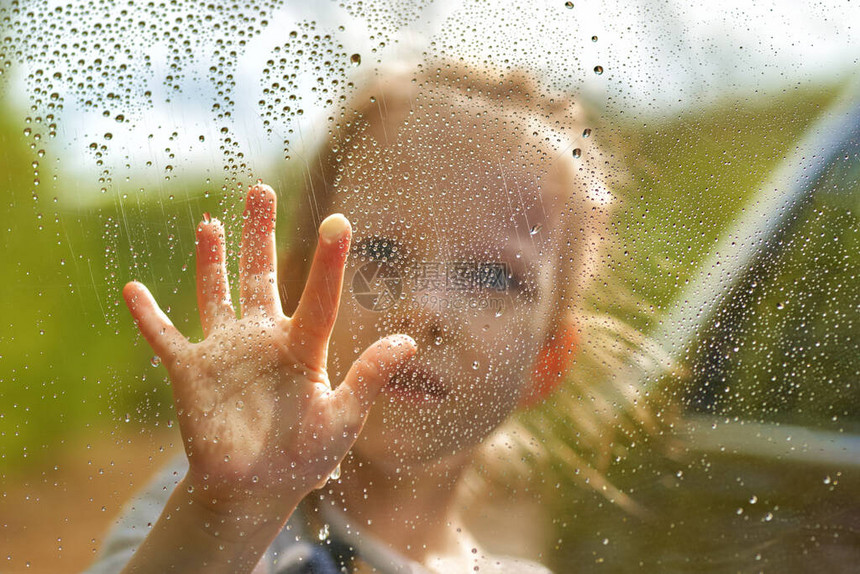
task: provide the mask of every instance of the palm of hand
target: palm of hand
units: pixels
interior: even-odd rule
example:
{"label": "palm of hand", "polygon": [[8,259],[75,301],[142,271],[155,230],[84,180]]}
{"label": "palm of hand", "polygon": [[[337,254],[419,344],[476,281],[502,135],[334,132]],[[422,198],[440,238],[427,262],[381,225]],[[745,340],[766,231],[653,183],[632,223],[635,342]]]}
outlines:
{"label": "palm of hand", "polygon": [[123,293],[142,333],[157,354],[162,357],[170,375],[179,424],[188,458],[190,484],[199,486],[213,501],[259,493],[276,496],[291,489],[302,495],[327,478],[355,441],[375,396],[400,364],[415,352],[414,342],[406,336],[393,336],[375,342],[352,367],[341,386],[332,391],[325,369],[330,333],[336,317],[350,237],[349,223],[341,216],[330,216],[321,227],[321,238],[302,298],[293,317],[283,315],[276,286],[274,227],[275,195],[269,187],[255,186],[248,194],[240,264],[241,319],[235,318],[227,283],[223,227],[216,221],[201,223],[197,231],[197,259],[198,305],[206,339],[191,344],[175,329],[143,285],[129,282]]}
{"label": "palm of hand", "polygon": [[[259,320],[242,319],[220,332],[210,334],[205,341],[193,347],[188,354],[170,373],[177,389],[176,403],[182,435],[190,438],[185,444],[192,472],[199,477],[215,483],[274,485],[285,479],[307,483],[319,482],[330,470],[330,456],[308,457],[308,453],[331,450],[342,456],[350,446],[343,440],[336,441],[332,426],[338,415],[330,410],[331,394],[324,370],[304,368],[291,354],[289,347],[289,324],[284,320],[260,324]],[[316,437],[316,445],[309,437]]]}

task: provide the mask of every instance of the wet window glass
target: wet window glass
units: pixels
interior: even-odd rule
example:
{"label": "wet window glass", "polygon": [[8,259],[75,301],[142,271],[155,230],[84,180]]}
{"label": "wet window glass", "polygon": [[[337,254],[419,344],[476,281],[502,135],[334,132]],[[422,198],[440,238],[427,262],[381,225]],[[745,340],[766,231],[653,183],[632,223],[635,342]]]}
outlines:
{"label": "wet window glass", "polygon": [[3,181],[0,305],[0,569],[7,572],[118,571],[294,572],[851,571],[859,557],[860,326],[860,107],[858,7],[848,3],[525,2],[437,0],[292,3],[274,0],[219,4],[171,0],[12,0],[0,6],[0,171]]}

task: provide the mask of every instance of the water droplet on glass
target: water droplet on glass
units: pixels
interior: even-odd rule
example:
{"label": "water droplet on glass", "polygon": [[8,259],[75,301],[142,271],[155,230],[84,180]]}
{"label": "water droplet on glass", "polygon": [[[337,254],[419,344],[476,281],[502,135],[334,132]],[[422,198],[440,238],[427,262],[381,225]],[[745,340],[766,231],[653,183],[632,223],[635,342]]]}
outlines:
{"label": "water droplet on glass", "polygon": [[361,58],[360,54],[355,53],[357,54],[352,54],[350,57],[350,62],[352,66],[356,67],[360,65],[361,63]]}
{"label": "water droplet on glass", "polygon": [[238,410],[242,410],[244,406],[244,402],[242,400],[238,400],[236,403],[236,409]]}
{"label": "water droplet on glass", "polygon": [[342,465],[338,464],[329,476],[330,480],[338,480],[341,476],[341,466]]}
{"label": "water droplet on glass", "polygon": [[590,137],[592,130],[589,128],[587,128],[583,131],[582,136],[583,138],[587,138]]}
{"label": "water droplet on glass", "polygon": [[153,367],[157,367],[161,364],[161,360],[159,356],[155,355],[153,357],[152,355],[150,362]]}
{"label": "water droplet on glass", "polygon": [[531,236],[533,236],[540,232],[541,228],[542,230],[542,225],[540,224],[535,224],[537,225],[532,226],[529,232]]}
{"label": "water droplet on glass", "polygon": [[474,370],[478,370],[479,366],[479,362],[478,361],[474,361],[472,364],[472,369]]}
{"label": "water droplet on glass", "polygon": [[594,67],[594,73],[598,75],[602,75],[604,70],[603,67],[598,65]]}
{"label": "water droplet on glass", "polygon": [[576,148],[572,150],[572,156],[577,159],[581,157],[582,153],[581,149],[580,148]]}
{"label": "water droplet on glass", "polygon": [[566,1],[564,5],[567,9],[573,9],[574,7],[574,3],[571,1]]}
{"label": "water droplet on glass", "polygon": [[208,223],[207,224],[211,222],[211,216],[209,212],[204,212],[203,215],[203,219],[204,223]]}
{"label": "water droplet on glass", "polygon": [[598,38],[598,36],[594,35],[591,37],[591,41],[593,42],[597,42]]}
{"label": "water droplet on glass", "polygon": [[325,541],[329,536],[329,526],[328,524],[324,524],[320,529],[318,533],[318,539],[321,541]]}

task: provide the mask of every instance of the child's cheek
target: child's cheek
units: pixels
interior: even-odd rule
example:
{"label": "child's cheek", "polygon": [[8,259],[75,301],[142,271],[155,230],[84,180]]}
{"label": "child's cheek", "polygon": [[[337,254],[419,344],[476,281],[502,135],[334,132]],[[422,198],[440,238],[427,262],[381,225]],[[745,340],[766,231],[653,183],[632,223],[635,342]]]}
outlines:
{"label": "child's cheek", "polygon": [[540,347],[539,341],[540,337],[536,326],[525,313],[513,320],[509,320],[497,325],[494,329],[484,334],[488,342],[487,353],[496,369],[514,384],[521,382],[529,371],[530,366]]}

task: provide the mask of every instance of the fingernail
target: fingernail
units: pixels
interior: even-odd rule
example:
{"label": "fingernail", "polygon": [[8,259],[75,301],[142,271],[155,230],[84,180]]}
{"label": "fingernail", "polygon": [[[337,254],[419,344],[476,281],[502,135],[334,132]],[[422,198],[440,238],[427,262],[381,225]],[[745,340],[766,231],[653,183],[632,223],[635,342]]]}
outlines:
{"label": "fingernail", "polygon": [[409,347],[417,348],[417,344],[411,336],[404,334],[398,334],[394,336],[395,341],[395,345],[399,346],[402,345],[411,346]]}
{"label": "fingernail", "polygon": [[351,227],[348,221],[342,214],[334,214],[327,217],[321,224],[319,230],[320,235],[323,240],[330,244],[335,243],[344,237]]}
{"label": "fingernail", "polygon": [[256,184],[251,187],[251,191],[255,191],[261,193],[261,194],[270,191],[274,192],[271,186],[262,182],[262,180],[258,180]]}

